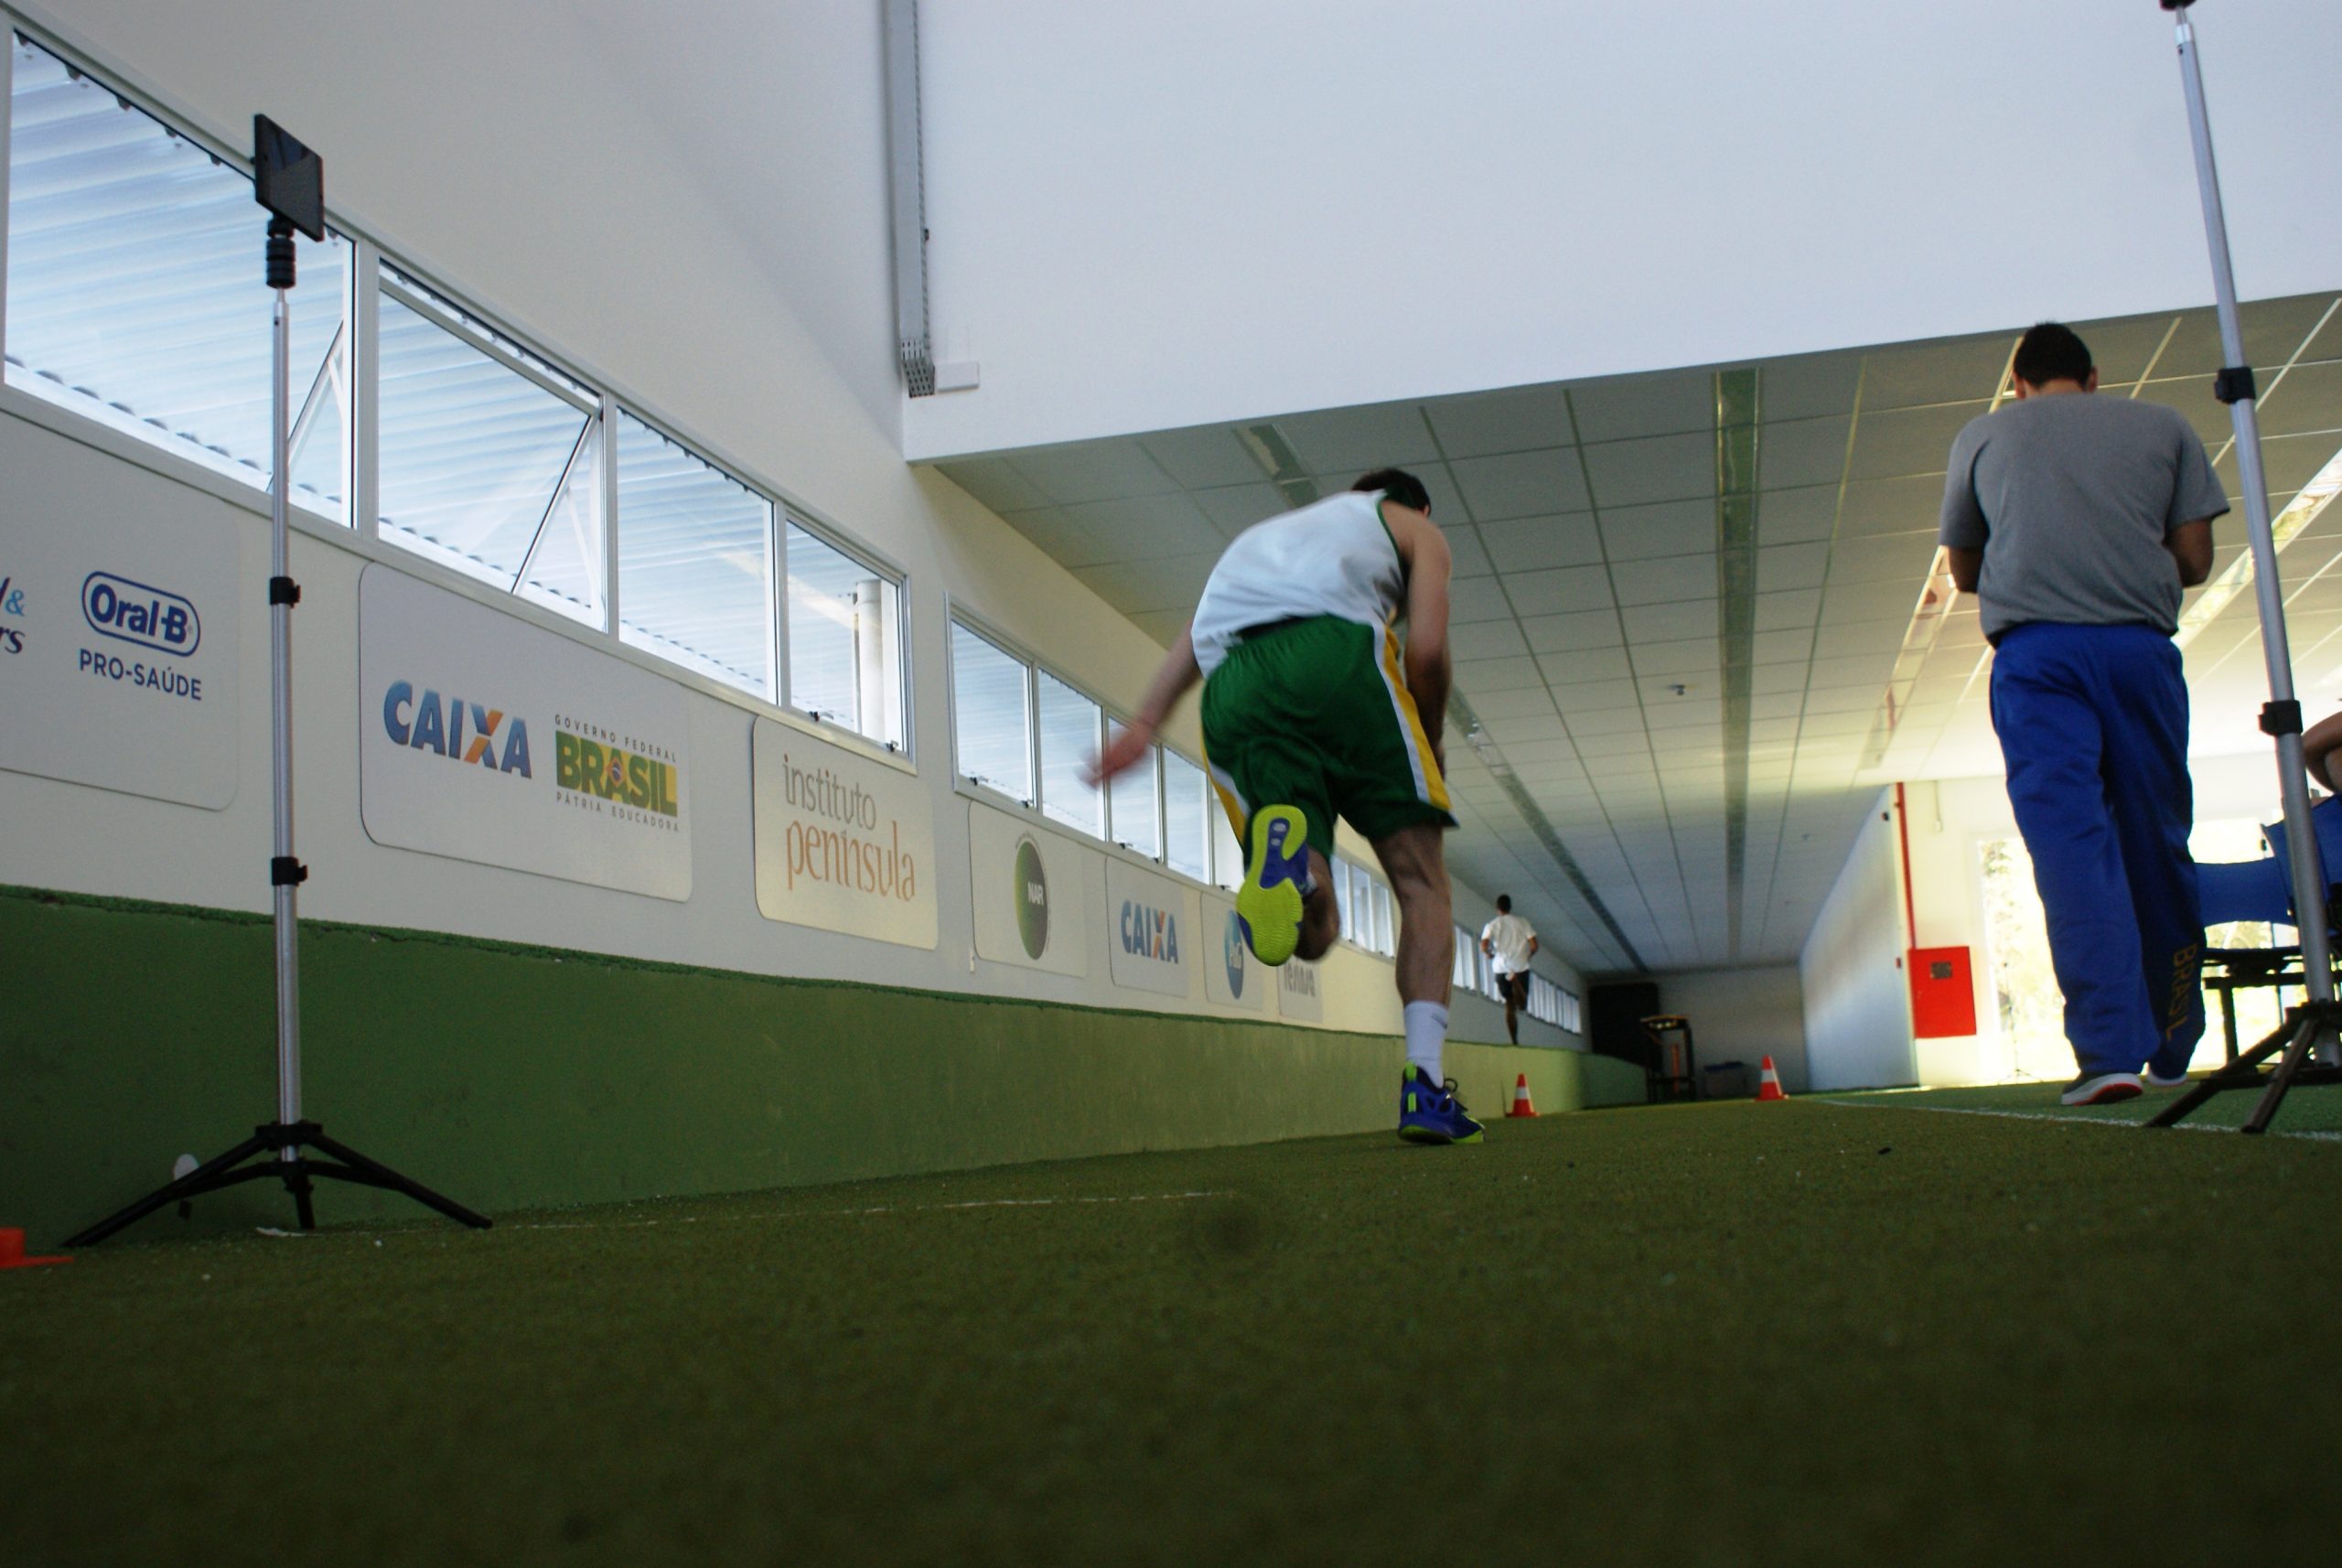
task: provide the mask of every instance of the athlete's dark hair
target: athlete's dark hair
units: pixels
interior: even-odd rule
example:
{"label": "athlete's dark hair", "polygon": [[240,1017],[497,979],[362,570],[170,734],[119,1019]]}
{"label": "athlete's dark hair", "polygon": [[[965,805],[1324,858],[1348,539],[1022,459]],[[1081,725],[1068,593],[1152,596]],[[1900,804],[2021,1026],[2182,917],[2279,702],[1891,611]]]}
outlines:
{"label": "athlete's dark hair", "polygon": [[1431,503],[1427,489],[1416,477],[1402,469],[1388,467],[1374,470],[1360,477],[1350,488],[1353,492],[1383,492],[1388,499],[1408,508],[1429,513]]}
{"label": "athlete's dark hair", "polygon": [[2068,328],[2057,322],[2040,322],[2026,331],[2019,341],[2011,369],[2014,375],[2036,388],[2062,379],[2085,383],[2095,366],[2090,351],[2080,338]]}
{"label": "athlete's dark hair", "polygon": [[1496,906],[1499,913],[1509,913],[1511,907],[1511,903],[1509,895],[1499,895],[1496,900]]}

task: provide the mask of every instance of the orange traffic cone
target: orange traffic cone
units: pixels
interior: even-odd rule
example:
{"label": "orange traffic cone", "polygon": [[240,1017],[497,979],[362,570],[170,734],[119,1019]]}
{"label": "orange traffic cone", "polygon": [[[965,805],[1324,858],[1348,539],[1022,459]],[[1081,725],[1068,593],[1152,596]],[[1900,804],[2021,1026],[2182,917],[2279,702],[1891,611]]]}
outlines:
{"label": "orange traffic cone", "polygon": [[27,1256],[25,1251],[25,1233],[20,1228],[0,1229],[0,1270],[68,1262],[72,1259],[63,1256]]}
{"label": "orange traffic cone", "polygon": [[1782,1088],[1773,1058],[1767,1054],[1761,1060],[1760,1085],[1756,1098],[1758,1101],[1785,1101],[1788,1097]]}
{"label": "orange traffic cone", "polygon": [[1534,1109],[1525,1074],[1518,1076],[1516,1090],[1507,1118],[1534,1118],[1539,1114]]}

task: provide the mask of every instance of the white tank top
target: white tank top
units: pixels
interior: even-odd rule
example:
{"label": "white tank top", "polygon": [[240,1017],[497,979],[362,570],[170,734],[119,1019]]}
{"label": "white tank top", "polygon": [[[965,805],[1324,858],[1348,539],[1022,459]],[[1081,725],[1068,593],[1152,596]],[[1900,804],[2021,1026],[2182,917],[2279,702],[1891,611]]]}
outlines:
{"label": "white tank top", "polygon": [[1293,618],[1328,616],[1379,628],[1389,624],[1403,602],[1405,576],[1393,537],[1380,513],[1380,493],[1345,492],[1258,523],[1237,536],[1212,570],[1192,619],[1191,637],[1199,670],[1209,677],[1246,630]]}

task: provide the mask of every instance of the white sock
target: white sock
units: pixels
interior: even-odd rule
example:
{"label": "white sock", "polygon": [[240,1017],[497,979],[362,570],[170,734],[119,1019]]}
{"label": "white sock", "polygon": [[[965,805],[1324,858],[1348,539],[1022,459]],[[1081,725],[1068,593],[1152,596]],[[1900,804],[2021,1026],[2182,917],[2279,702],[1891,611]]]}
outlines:
{"label": "white sock", "polygon": [[1443,1047],[1449,1016],[1449,1007],[1435,1002],[1407,1002],[1403,1007],[1407,1060],[1436,1085],[1443,1080]]}

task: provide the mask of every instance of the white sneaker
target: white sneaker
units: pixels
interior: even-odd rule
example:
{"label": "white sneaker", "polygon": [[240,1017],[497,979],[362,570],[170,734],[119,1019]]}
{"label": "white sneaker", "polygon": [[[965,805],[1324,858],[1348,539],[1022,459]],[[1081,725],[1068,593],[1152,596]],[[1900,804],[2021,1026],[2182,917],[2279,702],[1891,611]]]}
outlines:
{"label": "white sneaker", "polygon": [[2096,1074],[2084,1073],[2070,1083],[2060,1095],[2060,1103],[2068,1106],[2105,1104],[2137,1097],[2143,1092],[2140,1074],[2133,1072],[2108,1072]]}
{"label": "white sneaker", "polygon": [[2184,1071],[2175,1076],[2165,1078],[2149,1067],[2144,1075],[2144,1081],[2148,1086],[2161,1090],[2179,1088],[2187,1085],[2190,1080],[2187,1073]]}

